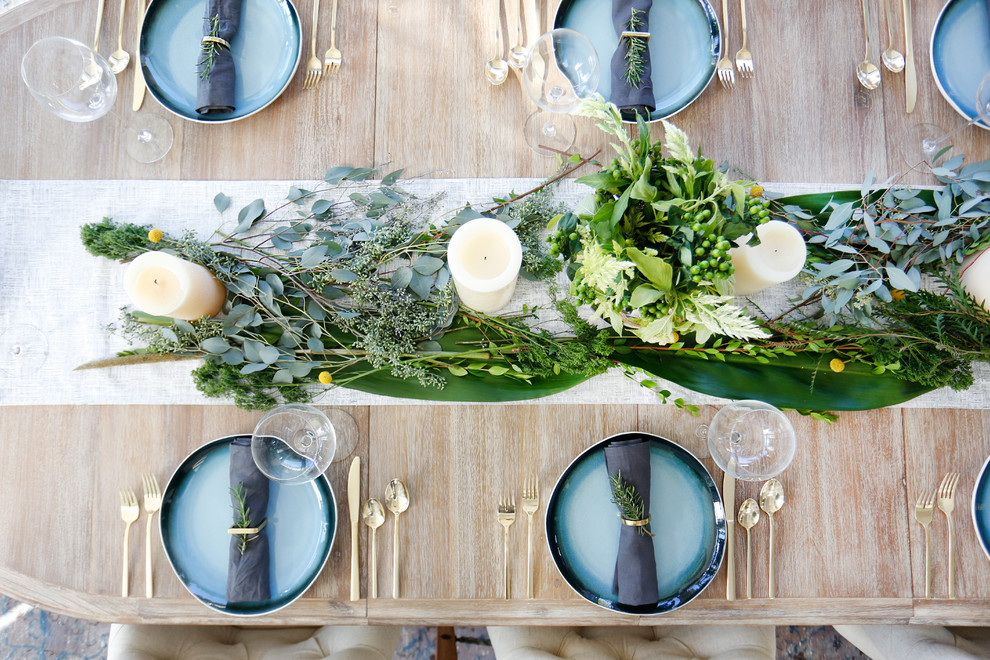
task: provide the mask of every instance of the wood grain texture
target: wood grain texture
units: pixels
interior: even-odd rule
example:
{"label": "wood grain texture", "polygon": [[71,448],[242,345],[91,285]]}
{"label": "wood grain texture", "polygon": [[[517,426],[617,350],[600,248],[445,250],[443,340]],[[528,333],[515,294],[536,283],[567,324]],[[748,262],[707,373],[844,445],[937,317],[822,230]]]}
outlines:
{"label": "wood grain texture", "polygon": [[[454,176],[545,176],[555,171],[555,161],[537,156],[523,143],[523,121],[536,106],[525,96],[514,74],[499,88],[485,82],[482,64],[493,55],[495,21],[501,22],[509,46],[515,39],[516,2],[497,14],[495,2],[449,3],[438,0],[382,0],[340,4],[337,33],[345,61],[339,73],[313,90],[303,90],[299,72],[281,98],[257,115],[229,125],[199,125],[170,115],[176,142],[166,159],[150,166],[131,162],[122,149],[119,122],[109,116],[90,124],[72,124],[44,112],[30,97],[14,65],[0,71],[0,83],[7,92],[0,100],[0,178],[239,179],[312,179],[334,164],[407,168],[408,175]],[[872,169],[881,180],[906,170],[899,152],[900,135],[915,122],[931,122],[951,129],[965,123],[939,94],[929,68],[928,43],[941,3],[915,3],[915,38],[919,86],[917,110],[909,116],[904,111],[903,76],[884,71],[883,86],[867,93],[856,82],[854,68],[863,56],[862,21],[858,2],[816,3],[783,2],[749,7],[750,46],[756,62],[756,76],[727,91],[714,82],[694,103],[671,119],[717,162],[728,162],[742,175],[765,181],[858,182]],[[93,0],[33,0],[0,15],[0,56],[13,64],[37,38],[59,33],[89,42],[96,4]],[[603,148],[602,158],[611,158],[605,137],[587,119],[578,118],[576,149],[586,154]],[[957,136],[958,149],[976,160],[990,154],[990,132],[968,127]],[[104,55],[113,49],[118,3],[107,2],[102,33]],[[121,99],[116,111],[127,116],[134,64],[119,77]],[[886,23],[881,11],[873,11],[869,28],[875,44],[885,43]],[[730,3],[729,50],[740,45],[738,3]],[[319,54],[328,44],[329,7],[321,7]],[[312,6],[308,0],[297,5],[308,45]],[[556,15],[557,0],[541,2],[544,29]],[[125,36],[137,32],[137,12],[127,13]],[[151,97],[140,112],[167,114]],[[914,171],[902,180],[929,183],[931,177]],[[659,139],[663,128],[657,123],[651,131]],[[124,46],[134,52],[133,35]],[[898,26],[894,41],[904,44]],[[900,26],[899,5],[892,16]]]}

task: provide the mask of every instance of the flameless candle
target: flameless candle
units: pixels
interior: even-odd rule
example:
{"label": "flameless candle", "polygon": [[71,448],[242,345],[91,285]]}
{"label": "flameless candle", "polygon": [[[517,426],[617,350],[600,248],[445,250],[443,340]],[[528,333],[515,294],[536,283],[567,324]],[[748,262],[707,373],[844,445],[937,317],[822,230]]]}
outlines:
{"label": "flameless candle", "polygon": [[987,301],[990,297],[990,247],[971,255],[964,260],[961,271],[960,281],[964,289],[969,293],[986,309],[990,311]]}
{"label": "flameless candle", "polygon": [[194,320],[206,316],[214,316],[221,310],[226,296],[226,289],[206,268],[163,252],[145,252],[133,260],[125,272],[124,281],[125,288],[135,307],[149,314],[189,320]]}
{"label": "flameless candle", "polygon": [[755,246],[744,245],[730,250],[735,277],[735,295],[748,295],[793,278],[800,272],[806,262],[807,250],[805,242],[797,228],[785,222],[773,220],[757,227],[756,231],[761,243]]}
{"label": "flameless candle", "polygon": [[466,223],[456,230],[450,241],[447,255],[448,263],[458,296],[463,304],[483,313],[490,314],[506,306],[513,295],[516,281],[521,264],[522,250],[520,242],[514,231],[501,221],[489,218],[479,218]]}

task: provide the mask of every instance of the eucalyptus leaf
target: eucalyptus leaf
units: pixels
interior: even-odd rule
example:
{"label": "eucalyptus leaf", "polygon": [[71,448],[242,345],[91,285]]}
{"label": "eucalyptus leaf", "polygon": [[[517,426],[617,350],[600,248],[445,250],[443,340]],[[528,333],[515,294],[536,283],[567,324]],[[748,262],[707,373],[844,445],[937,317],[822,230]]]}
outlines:
{"label": "eucalyptus leaf", "polygon": [[258,353],[259,359],[266,364],[272,364],[280,357],[280,353],[277,347],[268,345],[266,345],[259,348]]}
{"label": "eucalyptus leaf", "polygon": [[272,379],[272,384],[291,384],[293,380],[292,373],[287,369],[279,369],[273,374]]}
{"label": "eucalyptus leaf", "polygon": [[224,339],[220,337],[213,337],[203,340],[200,344],[201,348],[209,353],[218,354],[222,354],[231,348],[231,345]]}
{"label": "eucalyptus leaf", "polygon": [[299,263],[302,268],[310,269],[314,268],[324,261],[328,250],[328,246],[324,244],[319,244],[307,248],[303,253]]}
{"label": "eucalyptus leaf", "polygon": [[907,291],[917,291],[918,287],[912,279],[901,269],[894,266],[886,266],[885,269],[890,285],[895,288]]}
{"label": "eucalyptus leaf", "polygon": [[268,368],[268,365],[264,363],[252,362],[247,363],[240,369],[240,373],[246,375],[262,371]]}
{"label": "eucalyptus leaf", "polygon": [[218,212],[222,213],[227,210],[230,206],[232,201],[230,197],[221,192],[214,197],[214,205]]}
{"label": "eucalyptus leaf", "polygon": [[234,231],[240,233],[247,231],[259,219],[264,215],[266,211],[263,199],[256,199],[248,205],[241,209],[238,215],[238,224]]}
{"label": "eucalyptus leaf", "polygon": [[411,282],[413,275],[413,269],[403,266],[396,269],[391,278],[390,285],[393,290],[400,290],[406,288]]}
{"label": "eucalyptus leaf", "polygon": [[428,255],[424,255],[418,259],[412,267],[418,274],[426,276],[432,275],[438,271],[443,267],[444,263],[442,260],[432,257]]}

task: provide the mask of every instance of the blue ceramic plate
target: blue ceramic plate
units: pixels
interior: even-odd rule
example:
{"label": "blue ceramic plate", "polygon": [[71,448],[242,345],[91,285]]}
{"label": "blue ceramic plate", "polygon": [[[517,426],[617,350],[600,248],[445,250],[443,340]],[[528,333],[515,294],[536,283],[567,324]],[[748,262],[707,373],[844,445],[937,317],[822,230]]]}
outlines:
{"label": "blue ceramic plate", "polygon": [[990,474],[988,474],[988,465],[990,465],[990,458],[983,464],[978,477],[974,489],[971,507],[975,528],[982,547],[990,559]]}
{"label": "blue ceramic plate", "polygon": [[230,536],[227,531],[232,522],[229,489],[230,443],[236,435],[214,441],[193,452],[173,474],[164,492],[160,523],[162,541],[169,560],[179,579],[192,595],[207,606],[227,614],[249,616],[265,614],[285,607],[304,593],[320,573],[329,555],[335,535],[336,505],[330,484],[323,476],[308,484],[285,486],[272,482],[270,486],[266,530],[270,545],[271,600],[228,605],[225,597]]}
{"label": "blue ceramic plate", "polygon": [[[714,76],[722,45],[719,23],[714,10],[707,0],[655,0],[650,11],[650,53],[653,70],[652,77],[656,110],[652,113],[651,122],[673,115],[690,104],[703,92]],[[610,61],[619,42],[612,25],[611,14],[612,3],[606,0],[563,0],[559,6],[555,20],[555,27],[567,27],[585,34],[595,46],[601,63],[602,71],[598,90],[606,99],[610,98],[611,86]]]}
{"label": "blue ceramic plate", "polygon": [[[943,8],[933,30],[931,45],[931,59],[933,75],[940,91],[953,108],[969,121],[977,116],[976,92],[980,82],[990,67],[990,20],[985,0],[949,0]],[[989,128],[982,122],[977,122],[981,128]]]}
{"label": "blue ceramic plate", "polygon": [[[601,607],[629,614],[658,614],[679,608],[700,594],[715,576],[723,558],[727,533],[723,502],[714,482],[704,466],[689,451],[666,439],[646,433],[623,433],[606,439],[587,449],[568,466],[556,485],[548,503],[546,529],[551,555],[563,578],[580,596]],[[651,528],[657,535],[654,539],[660,603],[642,606],[631,606],[617,602],[612,583],[621,525],[611,495],[603,448],[610,442],[625,437],[645,437],[651,442]]]}
{"label": "blue ceramic plate", "polygon": [[145,14],[140,41],[140,61],[149,92],[168,110],[186,119],[207,123],[236,121],[255,113],[267,106],[283,92],[296,70],[301,55],[301,29],[296,9],[290,0],[243,0],[240,29],[232,42],[232,51],[237,73],[237,85],[235,89],[235,111],[231,113],[203,115],[196,112],[196,99],[202,27],[205,4],[204,0],[153,0]]}

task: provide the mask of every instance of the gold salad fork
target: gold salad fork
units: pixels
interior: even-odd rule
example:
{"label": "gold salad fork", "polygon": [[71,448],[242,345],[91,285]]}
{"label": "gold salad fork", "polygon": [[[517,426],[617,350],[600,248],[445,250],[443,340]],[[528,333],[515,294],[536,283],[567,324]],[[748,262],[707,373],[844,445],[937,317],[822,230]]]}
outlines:
{"label": "gold salad fork", "polygon": [[140,511],[137,498],[133,490],[120,488],[119,492],[121,504],[121,518],[126,524],[123,543],[122,595],[124,597],[129,596],[129,534],[130,526],[138,519]]}
{"label": "gold salad fork", "polygon": [[727,0],[722,0],[723,30],[723,43],[722,48],[723,55],[717,64],[717,73],[722,86],[727,89],[733,89],[735,81],[735,74],[732,62],[727,55],[728,51],[728,42],[727,38],[728,28],[728,9]]}
{"label": "gold salad fork", "polygon": [[154,515],[162,506],[162,494],[154,474],[143,474],[144,508],[148,515],[146,523],[145,557],[146,561],[146,597],[151,598],[153,594],[152,557],[152,522]]}
{"label": "gold salad fork", "polygon": [[740,73],[743,78],[751,78],[754,74],[754,65],[752,56],[747,47],[747,29],[746,6],[746,0],[740,0],[741,14],[742,40],[742,48],[736,53],[735,60],[735,64]]}
{"label": "gold salad fork", "polygon": [[508,600],[510,597],[510,579],[509,556],[509,527],[515,522],[516,512],[514,501],[514,496],[510,494],[506,497],[501,498],[498,505],[498,522],[503,526],[504,530],[504,599]]}
{"label": "gold salad fork", "polygon": [[341,66],[342,60],[342,53],[335,45],[337,6],[337,0],[333,0],[331,16],[331,31],[330,46],[324,55],[324,75],[329,75],[337,72]]}
{"label": "gold salad fork", "polygon": [[320,0],[314,0],[313,21],[311,43],[311,56],[307,63],[304,81],[304,89],[309,89],[318,85],[321,80],[323,73],[323,66],[316,53],[316,40]]}
{"label": "gold salad fork", "polygon": [[951,514],[954,508],[954,497],[960,474],[956,472],[949,472],[943,479],[938,489],[937,507],[946,515],[948,523],[948,597],[951,599],[955,598],[955,581],[954,540],[953,526]]}
{"label": "gold salad fork", "polygon": [[923,526],[925,539],[925,599],[931,599],[931,570],[929,525],[933,521],[936,498],[936,490],[932,489],[921,494],[918,499],[915,509],[916,520]]}
{"label": "gold salad fork", "polygon": [[523,489],[521,501],[521,509],[527,514],[528,518],[527,553],[527,571],[526,575],[527,589],[527,599],[534,599],[534,589],[532,568],[533,558],[533,517],[539,507],[539,496],[538,483],[537,478],[533,477],[526,480]]}

